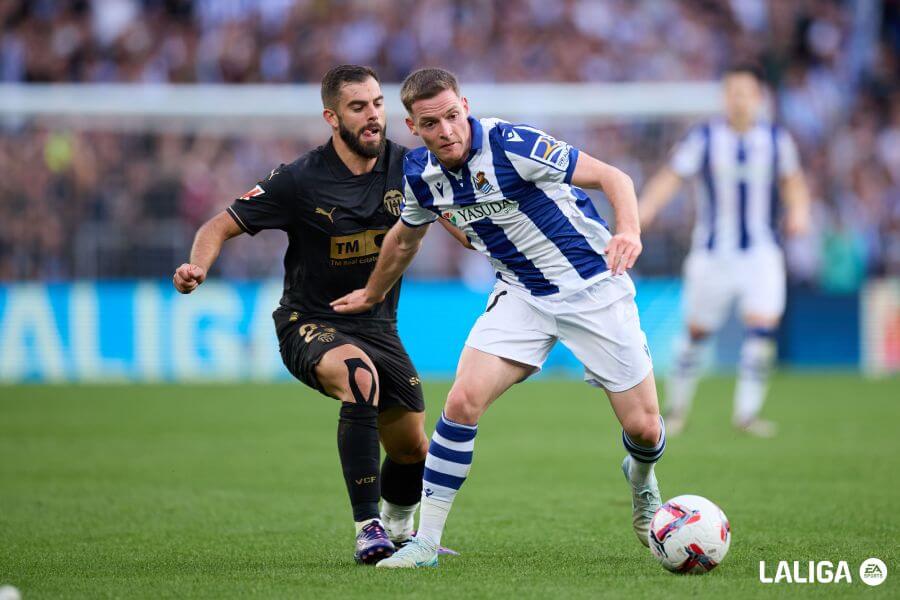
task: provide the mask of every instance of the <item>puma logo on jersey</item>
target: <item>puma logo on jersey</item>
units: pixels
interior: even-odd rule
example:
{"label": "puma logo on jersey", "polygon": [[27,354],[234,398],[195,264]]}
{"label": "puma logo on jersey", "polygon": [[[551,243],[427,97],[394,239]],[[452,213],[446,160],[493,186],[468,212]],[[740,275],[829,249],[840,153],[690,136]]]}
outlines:
{"label": "puma logo on jersey", "polygon": [[319,214],[324,216],[328,218],[331,223],[334,224],[333,216],[333,212],[335,211],[337,207],[333,207],[330,211],[326,211],[322,208],[316,207],[315,214]]}

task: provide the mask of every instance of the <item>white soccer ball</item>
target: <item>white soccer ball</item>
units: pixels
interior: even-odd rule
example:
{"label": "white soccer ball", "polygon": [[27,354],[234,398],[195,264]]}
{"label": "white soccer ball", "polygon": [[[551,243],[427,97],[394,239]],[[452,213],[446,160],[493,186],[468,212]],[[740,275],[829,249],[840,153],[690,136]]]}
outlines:
{"label": "white soccer ball", "polygon": [[18,589],[13,586],[9,585],[2,585],[0,588],[0,600],[21,600],[21,595]]}
{"label": "white soccer ball", "polygon": [[651,552],[667,570],[677,573],[686,573],[697,574],[708,572],[720,564],[729,550],[731,539],[730,524],[725,514],[717,505],[705,498],[694,495],[680,495],[664,503],[655,514],[650,525],[649,539]]}

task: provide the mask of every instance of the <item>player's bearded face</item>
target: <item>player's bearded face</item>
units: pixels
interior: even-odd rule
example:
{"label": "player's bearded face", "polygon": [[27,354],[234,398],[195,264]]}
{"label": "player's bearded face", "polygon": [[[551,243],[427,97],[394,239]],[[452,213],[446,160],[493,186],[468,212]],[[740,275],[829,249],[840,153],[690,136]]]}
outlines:
{"label": "player's bearded face", "polygon": [[344,119],[338,116],[339,132],[340,137],[353,152],[365,158],[375,158],[380,155],[386,143],[386,125],[383,120],[371,119],[364,124],[353,129],[346,123]]}

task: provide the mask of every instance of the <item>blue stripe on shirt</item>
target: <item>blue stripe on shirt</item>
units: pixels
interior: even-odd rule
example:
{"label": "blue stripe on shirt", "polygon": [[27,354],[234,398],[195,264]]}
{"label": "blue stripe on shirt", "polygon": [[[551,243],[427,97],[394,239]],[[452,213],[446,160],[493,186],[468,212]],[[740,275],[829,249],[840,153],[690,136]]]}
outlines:
{"label": "blue stripe on shirt", "polygon": [[449,182],[453,196],[452,204],[459,206],[470,206],[476,204],[475,192],[468,165],[464,164],[460,168],[458,175],[440,165],[441,170]]}
{"label": "blue stripe on shirt", "polygon": [[712,174],[711,159],[711,144],[712,140],[711,127],[709,123],[706,123],[701,130],[704,140],[704,148],[702,164],[702,178],[706,189],[709,205],[708,209],[709,225],[709,233],[706,246],[708,250],[712,250],[715,245],[716,213],[716,209],[715,186]]}
{"label": "blue stripe on shirt", "polygon": [[747,166],[747,157],[745,140],[743,136],[738,137],[737,159],[737,163],[740,173],[738,183],[738,201],[739,223],[739,247],[743,250],[747,249],[750,244],[747,222],[748,198],[748,188],[746,168]]}
{"label": "blue stripe on shirt", "polygon": [[778,242],[780,242],[780,235],[778,229],[778,222],[780,210],[780,192],[779,185],[780,181],[779,164],[778,129],[774,123],[771,127],[772,149],[772,153],[770,205],[770,216],[769,223],[773,237]]}
{"label": "blue stripe on shirt", "polygon": [[540,270],[512,244],[503,230],[488,219],[483,219],[469,224],[485,245],[491,257],[503,263],[534,296],[543,296],[555,294],[560,290],[557,286],[549,282]]}
{"label": "blue stripe on shirt", "polygon": [[434,205],[434,197],[427,183],[424,181],[422,176],[428,161],[427,154],[423,154],[426,150],[423,148],[409,152],[405,158],[404,171],[404,175],[419,205],[424,208],[432,208]]}
{"label": "blue stripe on shirt", "polygon": [[573,186],[571,189],[576,198],[576,205],[583,214],[588,218],[597,222],[609,231],[608,224],[599,214],[590,198],[582,189]]}
{"label": "blue stripe on shirt", "polygon": [[490,141],[493,158],[494,172],[504,197],[518,201],[520,210],[534,223],[544,236],[556,246],[584,280],[607,270],[607,266],[602,256],[592,248],[585,236],[578,232],[556,203],[535,184],[520,177],[496,136],[490,135]]}

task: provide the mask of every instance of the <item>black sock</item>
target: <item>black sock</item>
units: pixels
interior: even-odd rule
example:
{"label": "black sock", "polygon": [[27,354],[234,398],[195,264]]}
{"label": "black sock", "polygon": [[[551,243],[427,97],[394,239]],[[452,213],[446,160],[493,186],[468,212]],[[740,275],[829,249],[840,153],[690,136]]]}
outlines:
{"label": "black sock", "polygon": [[378,505],[380,494],[379,462],[380,456],[377,422],[378,407],[354,403],[342,403],[338,429],[338,448],[344,476],[353,512],[354,518],[357,522],[379,517]]}
{"label": "black sock", "polygon": [[382,487],[382,496],[386,501],[399,506],[412,506],[420,501],[425,460],[411,464],[402,464],[393,461],[390,457],[386,457],[381,467]]}

